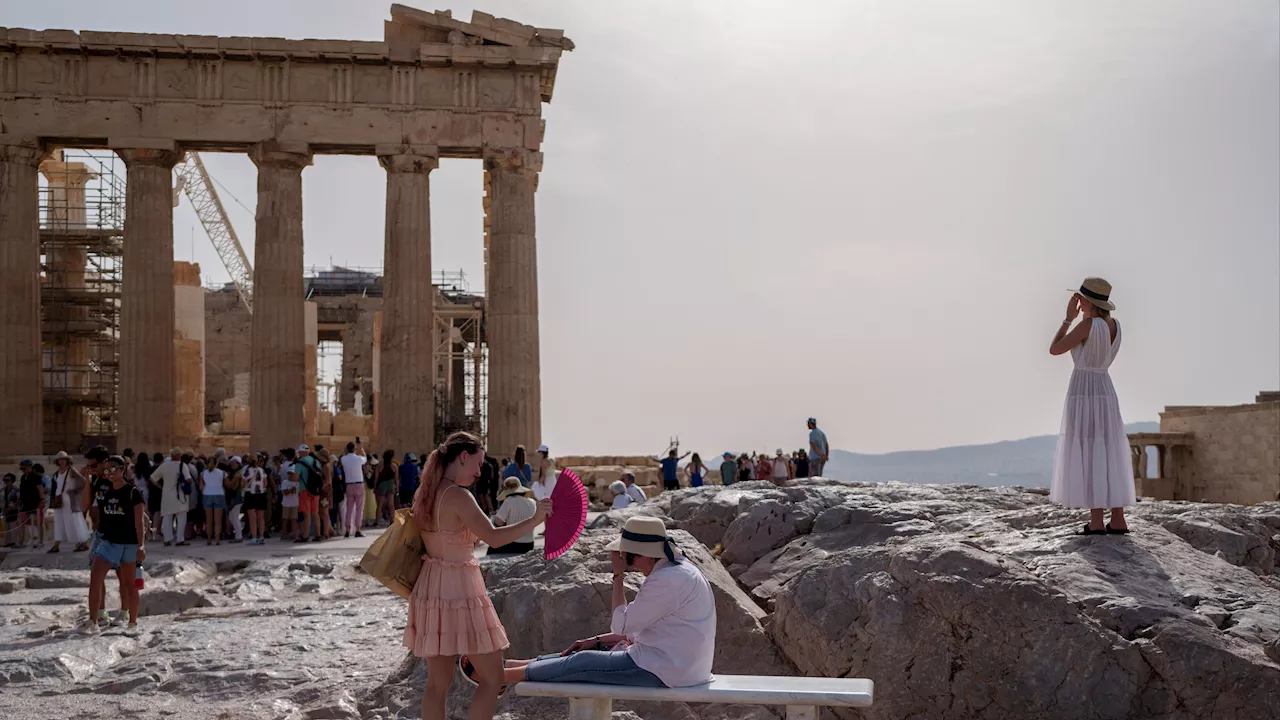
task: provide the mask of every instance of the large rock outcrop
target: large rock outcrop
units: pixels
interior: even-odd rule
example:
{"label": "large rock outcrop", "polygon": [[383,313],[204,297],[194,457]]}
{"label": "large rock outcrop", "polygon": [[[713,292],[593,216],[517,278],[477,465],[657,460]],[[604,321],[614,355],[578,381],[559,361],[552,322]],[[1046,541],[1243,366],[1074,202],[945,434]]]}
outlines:
{"label": "large rock outcrop", "polygon": [[1272,574],[1280,524],[1280,504],[1250,508],[1145,502],[1131,512],[1132,536],[1076,536],[1081,514],[1052,505],[1040,490],[962,486],[877,485],[810,480],[777,489],[757,482],[723,491],[682,491],[665,497],[664,514],[710,543],[718,537],[728,569],[759,603],[773,611],[768,624],[775,642],[805,674],[868,677],[877,680],[876,706],[864,713],[837,712],[845,718],[1251,718],[1280,716],[1280,596]]}

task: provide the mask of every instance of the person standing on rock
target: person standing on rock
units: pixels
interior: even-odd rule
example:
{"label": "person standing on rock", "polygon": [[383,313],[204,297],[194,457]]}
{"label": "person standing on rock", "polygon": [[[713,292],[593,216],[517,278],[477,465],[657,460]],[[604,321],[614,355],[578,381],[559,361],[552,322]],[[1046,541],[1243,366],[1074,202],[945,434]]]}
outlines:
{"label": "person standing on rock", "polygon": [[23,543],[28,535],[36,538],[33,548],[40,549],[43,543],[43,510],[46,498],[46,494],[41,477],[34,472],[32,460],[24,459],[19,464],[20,475],[18,483],[21,506],[19,520],[19,524],[23,526]]}
{"label": "person standing on rock", "polygon": [[810,477],[810,464],[808,455],[805,449],[799,449],[795,456],[795,478],[806,478]]}
{"label": "person standing on rock", "polygon": [[679,485],[678,462],[691,454],[687,452],[682,456],[677,455],[677,449],[673,448],[668,451],[666,458],[653,458],[660,463],[662,471],[664,490],[670,491],[679,489]]}
{"label": "person standing on rock", "polygon": [[[627,520],[618,539],[609,545],[613,575],[611,632],[579,640],[562,653],[542,656],[535,659],[507,661],[504,671],[503,683],[534,682],[591,683],[640,687],[687,687],[710,682],[716,639],[716,612],[714,595],[703,573],[674,546],[661,519],[636,516]],[[626,602],[624,579],[628,571],[639,572],[646,576],[632,602]],[[473,669],[463,658],[463,674],[471,678]]]}
{"label": "person standing on rock", "polygon": [[[1071,353],[1075,367],[1071,376],[1056,453],[1050,498],[1067,507],[1090,509],[1090,521],[1083,527],[1082,534],[1123,534],[1129,532],[1123,508],[1137,501],[1128,440],[1109,368],[1118,353],[1121,340],[1120,325],[1110,314],[1116,308],[1110,300],[1111,285],[1102,278],[1086,278],[1067,304],[1066,316],[1053,338],[1049,351],[1054,356]],[[1103,524],[1106,508],[1111,508],[1110,523]],[[1072,326],[1078,315],[1083,321]]]}
{"label": "person standing on rock", "polygon": [[729,486],[733,484],[737,481],[738,465],[732,453],[726,451],[722,456],[722,462],[720,466],[721,477],[721,481],[724,486]]}
{"label": "person standing on rock", "polygon": [[708,468],[703,462],[699,454],[694,452],[687,467],[690,481],[690,487],[702,487],[705,475],[708,473]]}
{"label": "person standing on rock", "polygon": [[772,462],[772,479],[775,484],[779,485],[783,485],[794,477],[794,472],[789,459],[784,453],[782,448],[777,448],[775,456]]}
{"label": "person standing on rock", "polygon": [[88,600],[89,616],[84,629],[87,633],[99,632],[99,614],[105,605],[105,576],[114,568],[118,578],[122,609],[127,611],[129,619],[126,635],[136,635],[139,604],[139,593],[135,586],[136,564],[145,560],[145,503],[139,490],[125,479],[125,460],[119,456],[111,456],[106,461],[104,475],[111,483],[97,503],[101,539],[94,547]]}
{"label": "person standing on rock", "polygon": [[809,429],[809,463],[810,475],[814,477],[821,477],[829,460],[830,450],[829,444],[825,433],[817,427],[817,420],[811,416],[806,422]]}
{"label": "person standing on rock", "polygon": [[472,699],[468,715],[469,720],[492,720],[503,683],[502,652],[510,643],[485,588],[483,575],[473,553],[477,538],[494,548],[506,545],[531,532],[552,513],[549,499],[536,503],[535,513],[528,519],[496,529],[466,489],[478,479],[485,452],[479,439],[470,433],[456,432],[430,454],[412,505],[412,515],[425,547],[421,570],[409,598],[408,620],[402,642],[417,656],[427,659],[427,680],[420,709],[423,720],[445,720],[446,702],[457,656],[469,656],[479,685]]}

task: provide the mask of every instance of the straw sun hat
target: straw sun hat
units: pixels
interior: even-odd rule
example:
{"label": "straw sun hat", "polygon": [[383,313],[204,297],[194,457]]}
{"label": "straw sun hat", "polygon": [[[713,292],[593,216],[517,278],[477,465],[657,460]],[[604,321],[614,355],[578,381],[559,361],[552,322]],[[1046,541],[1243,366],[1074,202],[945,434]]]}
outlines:
{"label": "straw sun hat", "polygon": [[1112,289],[1111,283],[1101,278],[1090,277],[1085,279],[1077,292],[1087,301],[1096,306],[1108,311],[1113,311],[1117,308],[1109,299]]}
{"label": "straw sun hat", "polygon": [[607,549],[624,553],[630,553],[641,556],[659,559],[665,558],[675,564],[680,564],[674,552],[675,546],[668,536],[663,520],[654,517],[636,516],[627,519],[620,536],[608,545]]}
{"label": "straw sun hat", "polygon": [[518,478],[514,477],[504,479],[502,491],[498,494],[498,500],[502,500],[511,495],[527,495],[532,494],[532,490],[523,486]]}

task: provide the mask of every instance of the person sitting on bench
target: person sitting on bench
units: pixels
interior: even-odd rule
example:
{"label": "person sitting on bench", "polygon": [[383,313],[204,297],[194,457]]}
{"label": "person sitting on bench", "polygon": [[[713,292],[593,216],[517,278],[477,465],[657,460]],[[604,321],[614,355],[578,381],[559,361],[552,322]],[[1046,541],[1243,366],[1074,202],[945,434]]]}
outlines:
{"label": "person sitting on bench", "polygon": [[[650,517],[633,517],[627,520],[619,538],[610,544],[613,575],[611,632],[580,640],[560,654],[546,655],[530,660],[507,660],[504,681],[508,685],[523,681],[537,682],[590,683],[647,687],[684,687],[710,683],[715,644],[716,624],[715,602],[709,583],[698,568],[680,552],[668,536],[662,520]],[[628,570],[643,573],[645,579],[631,604],[626,601],[623,579]],[[470,664],[465,657],[459,659],[465,676],[469,676]]]}

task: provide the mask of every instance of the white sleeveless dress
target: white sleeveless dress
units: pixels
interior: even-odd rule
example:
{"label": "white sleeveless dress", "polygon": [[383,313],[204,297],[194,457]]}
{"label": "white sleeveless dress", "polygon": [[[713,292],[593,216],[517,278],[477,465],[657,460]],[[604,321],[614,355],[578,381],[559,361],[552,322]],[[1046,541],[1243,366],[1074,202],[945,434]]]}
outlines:
{"label": "white sleeveless dress", "polygon": [[1118,321],[1115,341],[1111,340],[1109,327],[1103,318],[1093,318],[1088,340],[1070,351],[1076,367],[1071,376],[1057,448],[1050,498],[1068,507],[1092,509],[1122,507],[1135,504],[1136,497],[1130,448],[1119,408],[1117,396],[1108,370],[1119,349],[1122,333]]}

